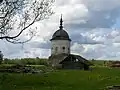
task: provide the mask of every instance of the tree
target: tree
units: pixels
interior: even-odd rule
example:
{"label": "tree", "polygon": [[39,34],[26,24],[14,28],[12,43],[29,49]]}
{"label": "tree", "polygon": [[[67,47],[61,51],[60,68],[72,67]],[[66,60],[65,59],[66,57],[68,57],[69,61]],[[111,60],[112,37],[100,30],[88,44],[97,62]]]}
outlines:
{"label": "tree", "polygon": [[[47,18],[51,15],[53,14],[52,7],[52,3],[53,5],[54,0],[0,0],[0,40],[3,40],[4,39],[8,41],[8,42],[17,43],[23,43],[28,41],[31,40],[35,33],[35,29],[34,31],[31,26],[36,22],[39,21],[43,20]],[[21,36],[24,36],[25,35],[29,36],[29,39],[25,40],[21,40]]]}
{"label": "tree", "polygon": [[4,59],[3,63],[6,64],[8,64],[10,60],[11,59],[5,58]]}
{"label": "tree", "polygon": [[3,59],[3,55],[1,51],[0,52],[0,64],[2,64]]}

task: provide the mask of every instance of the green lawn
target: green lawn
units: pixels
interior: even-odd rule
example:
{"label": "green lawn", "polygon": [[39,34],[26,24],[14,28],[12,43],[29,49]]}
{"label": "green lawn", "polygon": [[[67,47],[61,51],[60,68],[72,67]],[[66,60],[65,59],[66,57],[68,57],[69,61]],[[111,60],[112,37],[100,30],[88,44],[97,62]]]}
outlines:
{"label": "green lawn", "polygon": [[[0,85],[2,86],[0,90],[103,90],[105,86],[120,84],[120,69],[114,68],[115,69],[101,68],[93,68],[93,71],[89,71],[75,70],[62,70],[54,72],[53,72],[46,74],[35,74],[31,75],[25,74],[5,74],[3,77],[3,74],[0,74],[0,80],[3,80],[2,84],[0,81]],[[4,79],[3,78],[4,76]]]}

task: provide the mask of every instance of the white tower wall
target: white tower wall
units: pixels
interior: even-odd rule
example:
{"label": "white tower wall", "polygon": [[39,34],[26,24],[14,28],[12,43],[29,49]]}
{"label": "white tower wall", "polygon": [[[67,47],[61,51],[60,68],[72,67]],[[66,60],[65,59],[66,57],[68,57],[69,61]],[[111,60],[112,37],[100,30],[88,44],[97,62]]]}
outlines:
{"label": "white tower wall", "polygon": [[63,53],[70,54],[70,41],[68,40],[52,40],[51,43],[51,54],[53,55],[62,54]]}

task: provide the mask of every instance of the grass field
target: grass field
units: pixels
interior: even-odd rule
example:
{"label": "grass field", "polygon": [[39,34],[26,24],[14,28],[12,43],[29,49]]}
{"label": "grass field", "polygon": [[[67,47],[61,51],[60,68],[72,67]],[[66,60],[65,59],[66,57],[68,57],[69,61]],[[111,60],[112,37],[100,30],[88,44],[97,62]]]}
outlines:
{"label": "grass field", "polygon": [[115,68],[113,69],[103,68],[104,67],[100,68],[93,68],[93,70],[91,71],[73,70],[62,70],[45,74],[30,74],[32,75],[24,74],[0,74],[0,77],[3,77],[1,78],[0,79],[0,88],[1,88],[0,90],[104,90],[104,89],[106,86],[120,84],[120,69]]}

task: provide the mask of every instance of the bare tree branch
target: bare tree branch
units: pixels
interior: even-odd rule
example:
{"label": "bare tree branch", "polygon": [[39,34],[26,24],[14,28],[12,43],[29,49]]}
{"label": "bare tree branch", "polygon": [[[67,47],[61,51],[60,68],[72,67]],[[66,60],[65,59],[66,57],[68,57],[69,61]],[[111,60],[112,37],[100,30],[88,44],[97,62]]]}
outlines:
{"label": "bare tree branch", "polygon": [[[31,39],[29,39],[25,41],[19,41],[21,40],[17,38],[20,37],[23,33],[25,31],[29,30],[30,28],[35,22],[43,20],[47,18],[51,15],[53,14],[52,7],[54,0],[1,0],[0,3],[0,39],[4,39],[8,41],[8,42],[15,43],[24,43],[30,41],[34,35],[32,33],[30,38]],[[34,32],[34,31],[35,30],[31,31]]]}

